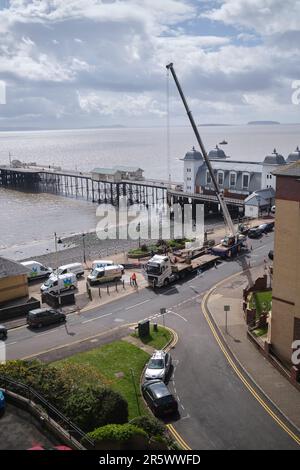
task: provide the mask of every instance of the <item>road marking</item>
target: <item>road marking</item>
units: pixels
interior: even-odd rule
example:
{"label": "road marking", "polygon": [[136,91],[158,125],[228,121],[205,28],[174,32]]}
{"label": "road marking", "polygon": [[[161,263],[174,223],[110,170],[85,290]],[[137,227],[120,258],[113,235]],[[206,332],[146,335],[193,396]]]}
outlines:
{"label": "road marking", "polygon": [[173,314],[179,317],[185,321],[185,322],[189,322],[188,321],[186,318],[179,314],[173,311],[168,309],[166,312],[169,313]]}
{"label": "road marking", "polygon": [[87,320],[84,321],[80,324],[84,324],[92,322],[103,318],[109,316],[113,315],[113,312],[110,313],[106,314],[105,314],[101,316],[97,317]]}
{"label": "road marking", "polygon": [[15,342],[7,343],[7,346],[13,345],[18,343],[16,342],[18,341],[13,341]]}
{"label": "road marking", "polygon": [[144,304],[150,301],[150,299],[148,299],[146,300],[141,302],[126,308],[124,309],[127,311],[136,307]]}
{"label": "road marking", "polygon": [[169,424],[168,423],[167,427],[173,436],[184,450],[192,450],[184,440],[179,434],[176,430],[173,425]]}
{"label": "road marking", "polygon": [[20,358],[20,360],[28,360],[40,355],[49,353],[55,351],[76,345],[93,339],[98,338],[107,334],[117,331],[121,328],[125,328],[127,327],[129,328],[136,325],[136,323],[130,323],[121,327],[117,327],[110,329],[104,331],[96,335],[91,336],[68,343],[45,350]]}
{"label": "road marking", "polygon": [[238,368],[234,361],[230,356],[226,348],[222,342],[215,327],[210,318],[207,310],[205,304],[208,298],[210,293],[219,285],[241,274],[242,273],[238,273],[218,283],[214,288],[207,292],[203,299],[202,306],[202,311],[205,318],[221,350],[232,368],[251,394],[260,404],[265,410],[284,431],[300,446],[300,438],[293,433],[283,422],[271,409],[259,395],[253,387],[247,380]]}

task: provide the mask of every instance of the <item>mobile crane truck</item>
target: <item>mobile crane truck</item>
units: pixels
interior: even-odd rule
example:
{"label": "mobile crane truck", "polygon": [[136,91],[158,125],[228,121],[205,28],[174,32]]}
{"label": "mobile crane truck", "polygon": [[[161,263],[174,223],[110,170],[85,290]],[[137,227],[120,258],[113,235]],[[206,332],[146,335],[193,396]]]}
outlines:
{"label": "mobile crane truck", "polygon": [[236,232],[228,209],[223,194],[220,189],[207,153],[192,114],[190,110],[174,69],[173,63],[169,63],[166,67],[171,72],[191,125],[208,169],[214,188],[219,203],[223,213],[225,223],[229,233],[222,241],[221,244],[214,246],[211,250],[211,254],[207,254],[207,250],[189,256],[186,260],[179,263],[175,260],[173,261],[167,256],[162,256],[156,255],[148,261],[145,267],[145,276],[150,285],[160,287],[184,276],[191,271],[201,269],[216,263],[219,258],[230,258],[241,251],[244,246],[244,242],[246,237]]}

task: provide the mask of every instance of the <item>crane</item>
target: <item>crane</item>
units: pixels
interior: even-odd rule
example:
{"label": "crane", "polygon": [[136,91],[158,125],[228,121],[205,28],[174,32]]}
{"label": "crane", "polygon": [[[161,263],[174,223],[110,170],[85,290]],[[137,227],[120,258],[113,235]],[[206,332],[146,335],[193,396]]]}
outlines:
{"label": "crane", "polygon": [[195,135],[200,148],[208,169],[215,191],[218,200],[224,216],[225,222],[230,233],[229,237],[225,238],[225,243],[231,244],[236,242],[238,236],[235,231],[234,225],[233,223],[227,206],[222,193],[220,189],[216,178],[210,161],[197,127],[192,114],[191,110],[190,110],[182,89],[177,77],[176,73],[172,62],[165,67],[170,70],[183,103]]}

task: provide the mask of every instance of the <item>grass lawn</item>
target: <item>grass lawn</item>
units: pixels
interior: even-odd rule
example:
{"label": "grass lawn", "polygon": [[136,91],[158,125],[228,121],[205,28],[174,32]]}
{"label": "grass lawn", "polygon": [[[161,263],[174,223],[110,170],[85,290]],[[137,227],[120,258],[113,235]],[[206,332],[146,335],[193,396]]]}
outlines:
{"label": "grass lawn", "polygon": [[267,311],[271,310],[272,295],[272,291],[267,291],[265,292],[259,292],[253,293],[255,294],[251,296],[250,304],[250,308],[256,308],[258,317],[260,316],[262,312],[267,310]]}
{"label": "grass lawn", "polygon": [[62,363],[85,364],[106,379],[108,385],[113,389],[121,394],[128,401],[129,415],[129,420],[139,415],[131,369],[133,370],[134,379],[138,396],[140,411],[141,414],[148,414],[148,411],[144,404],[140,394],[139,383],[143,368],[149,358],[148,354],[137,347],[124,341],[117,341],[83,353],[76,354],[62,361],[56,362],[56,366]]}
{"label": "grass lawn", "polygon": [[[163,326],[158,325],[158,330],[156,333],[153,329],[153,325],[151,325],[150,330],[150,334],[149,336],[144,338],[140,338],[143,343],[153,347],[154,348],[159,350],[161,349],[171,340],[172,336],[171,332],[165,328],[161,327]],[[137,337],[139,336],[135,333],[131,336]]]}

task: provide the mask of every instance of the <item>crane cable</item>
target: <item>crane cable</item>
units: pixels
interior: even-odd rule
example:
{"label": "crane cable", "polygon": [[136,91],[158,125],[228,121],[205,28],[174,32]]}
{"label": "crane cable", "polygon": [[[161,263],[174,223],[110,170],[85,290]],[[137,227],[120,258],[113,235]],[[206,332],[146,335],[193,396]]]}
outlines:
{"label": "crane cable", "polygon": [[166,105],[167,125],[167,137],[166,135],[167,140],[166,144],[167,148],[167,164],[168,184],[168,189],[171,189],[171,176],[170,155],[170,74],[168,69],[167,68],[166,81]]}

